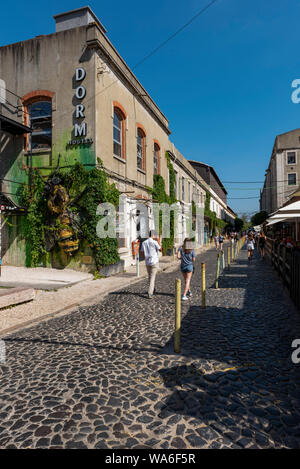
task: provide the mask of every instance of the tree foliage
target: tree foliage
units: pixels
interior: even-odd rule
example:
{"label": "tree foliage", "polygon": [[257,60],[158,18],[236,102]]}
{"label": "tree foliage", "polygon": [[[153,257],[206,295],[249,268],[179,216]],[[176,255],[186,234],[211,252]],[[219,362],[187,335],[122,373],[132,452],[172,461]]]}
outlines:
{"label": "tree foliage", "polygon": [[252,216],[251,221],[251,222],[253,226],[260,225],[264,223],[268,217],[268,213],[265,211],[261,211]]}
{"label": "tree foliage", "polygon": [[243,230],[244,224],[244,220],[241,220],[243,219],[237,217],[234,221],[234,225],[235,231],[239,232]]}

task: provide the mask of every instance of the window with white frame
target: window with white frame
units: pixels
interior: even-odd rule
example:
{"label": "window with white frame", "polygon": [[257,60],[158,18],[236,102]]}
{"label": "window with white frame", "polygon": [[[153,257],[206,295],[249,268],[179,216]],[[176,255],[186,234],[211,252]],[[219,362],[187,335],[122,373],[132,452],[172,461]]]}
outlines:
{"label": "window with white frame", "polygon": [[182,177],[182,201],[185,201],[185,179],[186,178]]}
{"label": "window with white frame", "polygon": [[296,152],[294,151],[290,151],[292,152],[287,152],[287,164],[292,165],[292,164],[296,164]]}
{"label": "window with white frame", "polygon": [[288,184],[289,186],[294,185],[296,185],[296,173],[291,173],[289,174],[288,175]]}

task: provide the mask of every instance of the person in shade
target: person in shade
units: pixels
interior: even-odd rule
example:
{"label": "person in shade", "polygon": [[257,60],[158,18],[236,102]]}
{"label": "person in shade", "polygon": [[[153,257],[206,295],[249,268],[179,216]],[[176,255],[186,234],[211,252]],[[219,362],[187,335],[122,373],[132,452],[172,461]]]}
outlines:
{"label": "person in shade", "polygon": [[216,235],[215,234],[214,239],[216,250],[218,250],[219,246],[219,237],[220,236]]}
{"label": "person in shade", "polygon": [[183,301],[189,300],[187,299],[193,295],[190,289],[190,284],[192,276],[194,270],[194,266],[196,255],[194,249],[194,244],[190,238],[186,238],[182,247],[180,247],[178,251],[177,256],[181,261],[181,271],[185,282],[185,286],[184,293],[182,296]]}
{"label": "person in shade", "polygon": [[219,236],[219,241],[220,251],[224,250],[223,249],[224,237],[221,233]]}
{"label": "person in shade", "polygon": [[264,233],[265,232],[261,232],[258,240],[258,244],[262,260],[264,260],[265,256],[266,238],[266,237]]}
{"label": "person in shade", "polygon": [[149,281],[148,298],[151,299],[155,291],[155,283],[156,275],[158,271],[159,267],[159,251],[162,251],[161,247],[158,243],[153,237],[156,235],[155,231],[151,230],[149,236],[150,234],[149,238],[142,243],[141,251],[144,253],[146,266],[148,274]]}

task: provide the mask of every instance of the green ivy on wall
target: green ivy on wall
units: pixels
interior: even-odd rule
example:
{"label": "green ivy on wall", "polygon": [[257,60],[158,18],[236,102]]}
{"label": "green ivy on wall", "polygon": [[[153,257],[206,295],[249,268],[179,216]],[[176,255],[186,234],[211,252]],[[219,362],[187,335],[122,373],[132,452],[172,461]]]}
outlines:
{"label": "green ivy on wall", "polygon": [[215,212],[210,210],[210,203],[211,197],[210,193],[206,190],[206,195],[205,206],[204,215],[208,218],[209,218],[210,225],[210,229],[212,233],[212,236],[215,236],[216,232],[216,228],[218,228],[219,232],[222,232],[228,225],[228,223],[224,220],[217,218],[217,216]]}
{"label": "green ivy on wall", "polygon": [[[174,169],[169,156],[167,152],[166,153],[167,165],[169,173],[169,196],[165,190],[165,181],[161,175],[154,175],[153,184],[153,189],[151,190],[154,202],[161,204],[162,203],[167,203],[170,205],[176,202],[175,187],[176,189],[176,177]],[[172,249],[174,244],[175,222],[174,211],[171,211],[170,218],[170,238],[163,238],[162,243],[162,251],[165,256],[168,250]],[[162,234],[162,215],[160,212],[159,217],[159,233]]]}
{"label": "green ivy on wall", "polygon": [[[118,244],[117,239],[108,238],[100,239],[96,234],[96,228],[101,217],[96,214],[97,207],[100,203],[107,202],[112,203],[116,208],[119,202],[119,193],[114,184],[110,184],[104,171],[94,168],[88,171],[81,163],[77,163],[71,168],[67,170],[61,170],[56,176],[61,179],[61,185],[65,187],[71,199],[77,201],[69,208],[80,221],[81,239],[81,245],[87,242],[89,246],[92,250],[94,259],[97,269],[105,265],[113,264],[120,260],[118,252]],[[48,253],[45,248],[45,235],[47,231],[55,229],[50,223],[51,216],[48,209],[47,200],[44,194],[44,184],[36,171],[33,173],[32,190],[24,186],[21,190],[21,195],[24,206],[27,207],[28,212],[24,224],[24,235],[26,242],[26,265],[29,267],[37,267]]]}

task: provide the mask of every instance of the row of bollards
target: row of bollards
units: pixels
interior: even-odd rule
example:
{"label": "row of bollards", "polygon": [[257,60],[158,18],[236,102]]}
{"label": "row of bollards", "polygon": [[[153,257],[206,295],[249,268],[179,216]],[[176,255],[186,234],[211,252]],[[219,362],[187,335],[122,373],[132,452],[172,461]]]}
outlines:
{"label": "row of bollards", "polygon": [[[227,268],[229,272],[230,270],[231,264],[236,260],[239,254],[239,253],[243,246],[245,239],[243,236],[241,239],[237,241],[229,247],[227,249]],[[224,251],[221,251],[221,252],[217,254],[217,264],[216,273],[215,288],[218,289],[219,280],[220,272],[220,258],[222,258],[222,267],[224,271],[225,269],[225,255]]]}
{"label": "row of bollards", "polygon": [[[174,345],[174,349],[175,353],[180,353],[180,346],[181,324],[181,280],[176,278],[175,293],[175,324]],[[236,259],[239,253],[243,246],[246,237],[244,237],[237,241],[235,245],[227,248],[227,264],[228,270],[230,270],[230,266]],[[201,286],[201,305],[202,309],[206,309],[206,270],[205,263],[201,263],[201,275],[202,279]],[[217,254],[217,262],[216,277],[215,286],[218,290],[219,282],[221,260],[222,262],[223,271],[225,268],[225,254],[223,250]]]}

